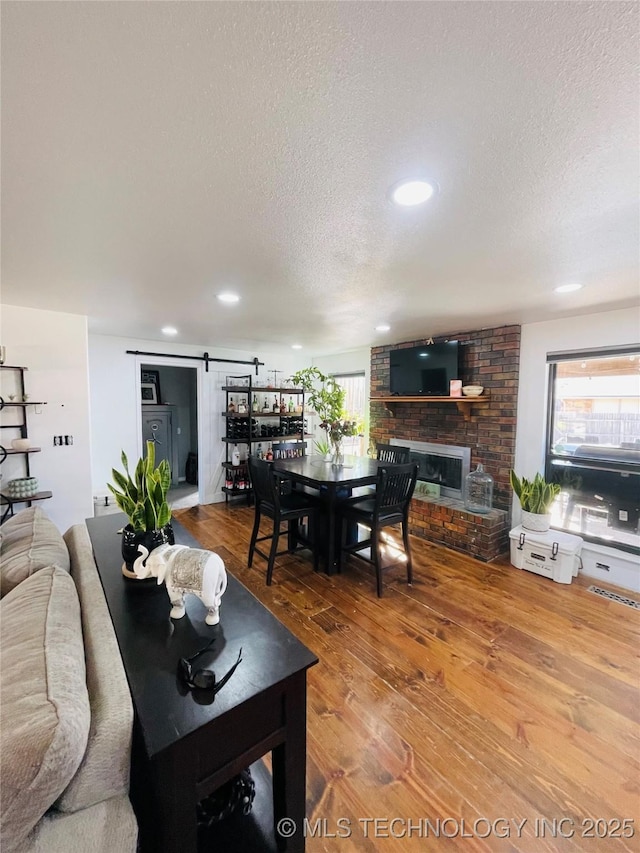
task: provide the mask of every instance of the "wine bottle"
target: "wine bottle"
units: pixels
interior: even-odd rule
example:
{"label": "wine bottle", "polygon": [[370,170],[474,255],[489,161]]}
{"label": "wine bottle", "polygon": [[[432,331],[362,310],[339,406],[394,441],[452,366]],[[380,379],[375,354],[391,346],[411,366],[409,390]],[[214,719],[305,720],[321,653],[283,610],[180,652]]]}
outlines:
{"label": "wine bottle", "polygon": [[252,411],[255,413],[259,411],[259,407],[257,395],[258,394],[254,394],[253,397],[252,407]]}
{"label": "wine bottle", "polygon": [[238,445],[234,445],[232,452],[232,464],[237,467],[240,463],[240,455]]}
{"label": "wine bottle", "polygon": [[280,407],[277,399],[277,395],[274,395],[274,402],[272,408],[272,409],[274,413],[278,413],[280,409]]}
{"label": "wine bottle", "polygon": [[265,457],[267,461],[272,461],[273,459],[273,452],[271,444],[269,446]]}
{"label": "wine bottle", "polygon": [[235,412],[236,410],[236,406],[234,402],[233,397],[232,396],[229,400],[228,407],[228,411],[231,412]]}
{"label": "wine bottle", "polygon": [[288,408],[289,413],[293,413],[294,411],[294,404],[293,399],[294,398],[290,397]]}

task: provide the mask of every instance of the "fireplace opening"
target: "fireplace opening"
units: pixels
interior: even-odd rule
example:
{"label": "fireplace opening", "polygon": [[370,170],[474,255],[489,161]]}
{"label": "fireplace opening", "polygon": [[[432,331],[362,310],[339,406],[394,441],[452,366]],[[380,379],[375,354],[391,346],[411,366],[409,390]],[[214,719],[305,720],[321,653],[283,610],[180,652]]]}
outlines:
{"label": "fireplace opening", "polygon": [[432,443],[407,441],[400,439],[390,439],[390,444],[409,446],[411,453],[411,461],[418,464],[418,480],[436,484],[440,487],[440,495],[462,500],[465,479],[470,471],[470,460],[471,452],[469,448]]}

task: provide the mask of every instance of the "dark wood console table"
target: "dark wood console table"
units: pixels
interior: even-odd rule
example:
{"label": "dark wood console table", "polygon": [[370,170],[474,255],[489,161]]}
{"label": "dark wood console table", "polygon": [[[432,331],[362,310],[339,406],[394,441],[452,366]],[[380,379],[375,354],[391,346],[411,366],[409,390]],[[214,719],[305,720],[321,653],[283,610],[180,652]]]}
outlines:
{"label": "dark wood console table", "polygon": [[[180,620],[169,619],[170,603],[164,586],[152,584],[142,588],[122,578],[119,529],[127,522],[123,514],[114,514],[86,520],[93,551],[117,637],[134,704],[135,716],[131,796],[140,827],[141,850],[156,853],[194,853],[197,849],[196,804],[267,752],[272,752],[274,828],[284,816],[293,820],[298,830],[289,838],[276,837],[281,849],[304,851],[306,744],[306,671],[319,659],[293,635],[231,574],[222,600],[220,625],[213,627],[205,625],[206,607],[195,596],[186,596],[187,614]],[[218,639],[210,651],[196,662],[202,668],[213,668],[219,678],[232,666],[242,646],[244,659],[230,680],[213,699],[204,691],[189,691],[177,677],[178,658],[196,653],[213,635]],[[197,542],[177,523],[173,522],[176,543],[199,547]]]}

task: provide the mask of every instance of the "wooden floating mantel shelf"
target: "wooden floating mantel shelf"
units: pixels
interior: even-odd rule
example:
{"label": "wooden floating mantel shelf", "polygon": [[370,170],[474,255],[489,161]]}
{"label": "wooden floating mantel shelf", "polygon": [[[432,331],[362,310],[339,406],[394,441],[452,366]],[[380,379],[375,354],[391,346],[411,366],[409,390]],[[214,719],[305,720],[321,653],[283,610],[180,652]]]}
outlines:
{"label": "wooden floating mantel shelf", "polygon": [[485,391],[481,396],[465,396],[461,397],[441,396],[376,396],[370,398],[371,402],[382,402],[385,408],[391,415],[395,417],[397,404],[412,403],[430,404],[451,403],[455,403],[458,410],[462,413],[465,420],[469,420],[471,416],[470,406],[487,400],[489,396]]}

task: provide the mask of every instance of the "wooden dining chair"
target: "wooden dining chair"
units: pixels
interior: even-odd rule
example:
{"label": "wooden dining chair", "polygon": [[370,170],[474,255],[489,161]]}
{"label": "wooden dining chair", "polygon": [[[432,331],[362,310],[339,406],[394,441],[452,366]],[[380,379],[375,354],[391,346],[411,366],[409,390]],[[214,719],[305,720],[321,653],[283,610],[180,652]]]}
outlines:
{"label": "wooden dining chair", "polygon": [[410,462],[410,448],[405,446],[378,443],[376,448],[377,458],[380,461],[393,464],[405,464]]}
{"label": "wooden dining chair", "polygon": [[[290,530],[282,531],[280,526],[284,523],[290,524],[306,517],[309,519],[310,533],[314,538],[317,507],[314,497],[304,493],[293,491],[283,494],[280,487],[280,479],[273,470],[270,462],[251,456],[248,459],[248,469],[255,500],[255,511],[254,524],[249,547],[248,566],[252,566],[254,554],[257,553],[267,561],[266,583],[271,586],[275,557],[295,551],[301,540],[297,532],[291,538]],[[264,515],[273,521],[272,531],[267,535],[258,537],[261,520]],[[312,547],[314,571],[318,571],[318,548],[317,543],[305,542],[302,547]],[[290,546],[293,539],[293,546],[278,552],[279,537],[284,534],[288,536]],[[257,543],[271,539],[271,544],[268,555],[257,547]]]}
{"label": "wooden dining chair", "polygon": [[[367,497],[341,505],[341,514],[343,535],[340,556],[340,571],[343,567],[345,555],[350,554],[373,565],[375,570],[378,597],[382,596],[382,570],[397,564],[402,560],[397,559],[383,566],[383,551],[384,544],[381,540],[381,533],[384,528],[400,523],[402,527],[402,535],[404,547],[403,561],[406,559],[407,581],[410,586],[413,578],[408,526],[408,516],[410,503],[415,487],[418,471],[418,464],[408,463],[379,468],[375,496]],[[347,544],[345,532],[349,521],[365,526],[370,529],[370,536],[366,539]],[[369,550],[369,556],[360,552]]]}
{"label": "wooden dining chair", "polygon": [[[378,461],[384,462],[390,464],[405,464],[410,462],[410,448],[405,446],[378,443],[376,447],[376,457]],[[373,497],[375,494],[375,489],[369,486],[357,487],[353,492],[352,501],[360,500],[364,497]]]}

